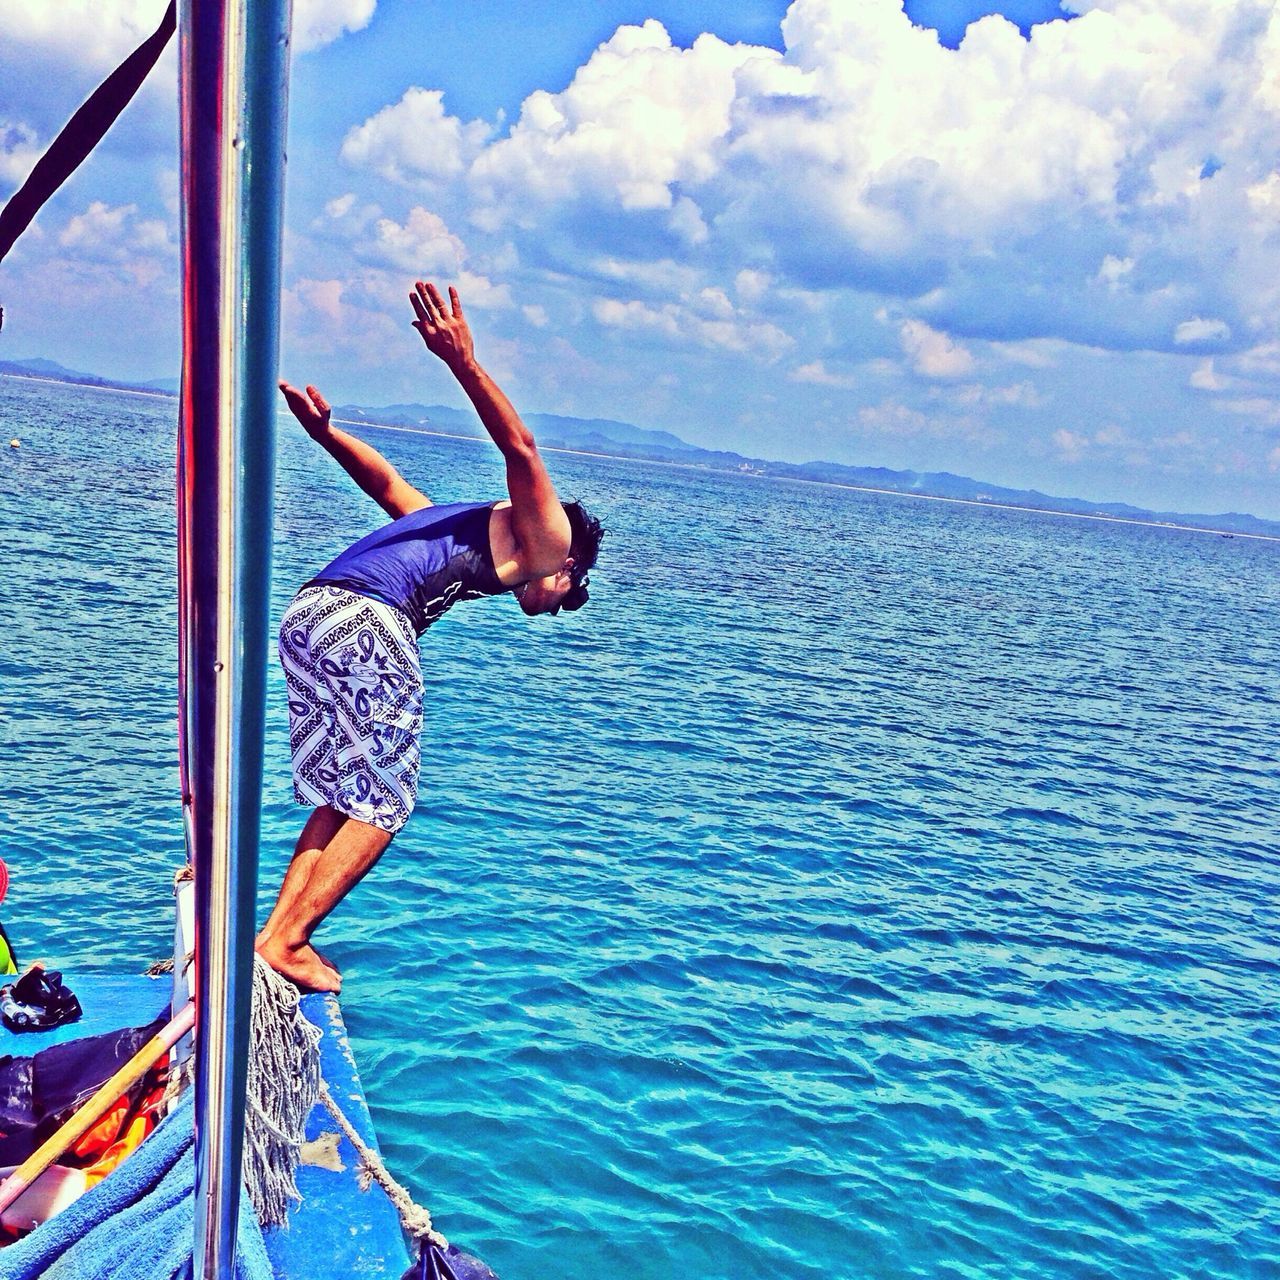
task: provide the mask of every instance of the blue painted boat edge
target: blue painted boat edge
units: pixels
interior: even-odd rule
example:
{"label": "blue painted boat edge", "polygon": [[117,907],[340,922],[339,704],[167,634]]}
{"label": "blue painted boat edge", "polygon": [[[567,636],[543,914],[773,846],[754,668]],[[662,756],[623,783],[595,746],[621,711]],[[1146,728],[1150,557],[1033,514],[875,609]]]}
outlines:
{"label": "blue painted boat edge", "polygon": [[[297,1180],[302,1202],[291,1215],[286,1228],[265,1232],[267,1251],[278,1280],[314,1280],[327,1274],[335,1276],[384,1276],[399,1280],[411,1261],[397,1213],[382,1190],[375,1185],[363,1192],[357,1183],[358,1157],[323,1106],[317,1103],[307,1122],[307,1142],[336,1152],[338,1169],[311,1163],[300,1164]],[[302,999],[302,1013],[323,1032],[320,1048],[322,1075],[334,1100],[360,1137],[373,1150],[378,1151],[376,1135],[336,995],[308,995]],[[323,1159],[317,1148],[310,1148],[303,1159]]]}

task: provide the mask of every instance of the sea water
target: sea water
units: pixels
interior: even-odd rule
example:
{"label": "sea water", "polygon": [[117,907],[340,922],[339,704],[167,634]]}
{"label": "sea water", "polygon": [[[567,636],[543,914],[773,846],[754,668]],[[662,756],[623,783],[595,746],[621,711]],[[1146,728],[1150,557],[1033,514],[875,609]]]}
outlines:
{"label": "sea water", "polygon": [[[421,804],[410,825],[318,936],[345,973],[344,1008],[387,1159],[452,1238],[486,1258],[506,1280],[1028,1277],[1258,1277],[1280,1275],[1279,767],[1280,545],[588,457],[548,455],[560,492],[583,497],[610,527],[587,610],[527,621],[508,597],[457,608],[423,639],[427,705]],[[0,433],[23,443],[0,456],[3,640],[0,650],[0,849],[14,880],[2,914],[21,956],[82,971],[141,967],[170,949],[170,874],[182,858],[175,761],[173,401],[0,378]],[[296,587],[381,515],[286,418],[280,421],[273,620]],[[503,472],[490,445],[369,429],[365,435],[439,501],[500,496]],[[283,685],[273,665],[267,724],[261,906],[280,879],[303,813],[291,803]]]}

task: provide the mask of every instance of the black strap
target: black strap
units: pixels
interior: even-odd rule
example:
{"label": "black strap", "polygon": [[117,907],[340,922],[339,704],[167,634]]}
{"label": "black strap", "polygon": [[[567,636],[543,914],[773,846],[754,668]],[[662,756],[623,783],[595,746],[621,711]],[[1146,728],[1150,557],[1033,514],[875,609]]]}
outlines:
{"label": "black strap", "polygon": [[24,183],[0,211],[0,262],[44,204],[92,151],[134,96],[176,29],[176,0],[171,0],[159,27],[105,80],[73,115],[34,167]]}

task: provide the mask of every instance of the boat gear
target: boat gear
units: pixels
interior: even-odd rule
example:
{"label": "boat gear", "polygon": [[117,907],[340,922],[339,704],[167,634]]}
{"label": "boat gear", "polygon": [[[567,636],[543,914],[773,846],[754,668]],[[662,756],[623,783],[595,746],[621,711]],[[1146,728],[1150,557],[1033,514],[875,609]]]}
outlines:
{"label": "boat gear", "polygon": [[[176,1107],[119,1170],[92,1187],[76,1201],[3,1252],[0,1273],[7,1280],[90,1280],[99,1276],[117,1280],[182,1280],[201,1273],[193,1268],[195,1224],[194,1090],[188,1090]],[[248,1199],[241,1201],[234,1264],[216,1273],[224,1280],[273,1280],[273,1270]]]}
{"label": "boat gear", "polygon": [[90,1097],[140,1050],[163,1027],[168,1012],[150,1024],[102,1033],[43,1048],[28,1057],[0,1056],[0,1165],[21,1164],[58,1128],[66,1116],[75,1111],[83,1100]]}
{"label": "boat gear", "polygon": [[444,1250],[432,1245],[423,1250],[401,1280],[498,1280],[494,1272],[478,1259],[460,1250],[450,1243]]}
{"label": "boat gear", "polygon": [[81,1003],[63,982],[61,972],[54,970],[45,970],[38,964],[33,966],[14,983],[0,987],[0,1017],[6,1027],[15,1032],[48,1030],[76,1020],[82,1015]]}

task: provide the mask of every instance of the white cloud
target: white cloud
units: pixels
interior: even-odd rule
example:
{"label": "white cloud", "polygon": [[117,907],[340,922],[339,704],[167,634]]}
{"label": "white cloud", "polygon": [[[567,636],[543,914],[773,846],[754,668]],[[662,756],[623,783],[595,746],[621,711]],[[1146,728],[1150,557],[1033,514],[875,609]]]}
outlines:
{"label": "white cloud", "polygon": [[1249,396],[1220,401],[1220,407],[1234,414],[1262,419],[1269,423],[1280,422],[1280,400],[1259,396]]}
{"label": "white cloud", "polygon": [[735,308],[722,289],[708,287],[700,290],[696,296],[694,304],[700,312],[711,318],[721,320],[731,320],[735,314]]}
{"label": "white cloud", "polygon": [[1111,423],[1099,428],[1094,434],[1094,442],[1106,448],[1118,448],[1129,447],[1133,443],[1129,433],[1122,427],[1117,424]]}
{"label": "white cloud", "polygon": [[677,308],[671,304],[658,308],[653,308],[638,300],[623,301],[604,297],[592,305],[592,314],[599,323],[609,328],[655,330],[675,338],[681,333]]}
{"label": "white cloud", "polygon": [[749,268],[738,271],[734,279],[735,291],[742,302],[747,305],[755,305],[764,299],[772,284],[772,279],[767,273]]}
{"label": "white cloud", "polygon": [[1053,368],[1058,363],[1054,348],[1059,345],[1051,341],[1037,340],[1025,340],[1027,341],[994,343],[991,349],[997,354],[1014,363],[1037,369]]}
{"label": "white cloud", "polygon": [[342,301],[345,285],[343,281],[335,279],[317,280],[303,278],[295,282],[291,291],[300,306],[304,307],[336,323],[340,323],[343,317]]}
{"label": "white cloud", "polygon": [[[6,184],[21,180],[58,131],[98,84],[157,29],[165,12],[167,0],[0,0],[0,118],[0,157],[0,200]],[[133,160],[148,158],[172,164],[177,70],[177,38],[171,38],[128,108],[113,138],[118,146],[123,134],[131,135]],[[15,130],[27,163],[19,164],[12,155]],[[11,94],[19,85],[23,96],[20,104]],[[118,194],[133,197],[134,191],[125,189]]]}
{"label": "white cloud", "polygon": [[1097,279],[1115,288],[1123,278],[1132,272],[1135,263],[1133,258],[1118,258],[1112,255],[1106,255],[1097,273]]}
{"label": "white cloud", "polygon": [[165,252],[173,247],[166,225],[158,219],[137,218],[137,205],[108,206],[105,202],[94,201],[81,213],[74,215],[59,234],[58,243],[64,249],[72,249],[79,258],[91,261],[122,262],[139,256]]}
{"label": "white cloud", "polygon": [[1190,376],[1188,384],[1191,388],[1204,391],[1216,392],[1223,390],[1229,385],[1227,380],[1217,373],[1213,359],[1207,358],[1199,364]]}
{"label": "white cloud", "polygon": [[294,47],[300,52],[305,53],[330,43],[346,33],[362,30],[369,24],[375,11],[377,0],[293,0],[292,36]]}
{"label": "white cloud", "polygon": [[[97,71],[113,67],[159,27],[168,0],[0,0],[0,26],[10,56],[17,51]],[[375,12],[376,0],[293,0],[292,44],[298,51],[307,52],[367,26]],[[171,40],[165,59],[172,59],[176,40]]]}
{"label": "white cloud", "polygon": [[1151,443],[1154,447],[1167,453],[1184,453],[1195,449],[1197,443],[1196,438],[1189,430],[1184,429],[1162,436],[1158,436],[1152,439]]}
{"label": "white cloud", "polygon": [[715,144],[728,133],[736,94],[734,73],[748,61],[778,59],[773,51],[728,44],[711,35],[703,35],[687,50],[676,48],[662,24],[650,18],[641,26],[624,26],[596,50],[561,94],[538,91],[528,97],[509,136],[492,144],[476,161],[472,175],[481,199],[499,219],[526,220],[529,200],[540,203],[584,199],[614,204],[627,211],[677,209],[676,230],[698,234],[689,209],[680,217],[675,184],[695,185],[712,177],[718,166]]}
{"label": "white cloud", "polygon": [[856,424],[865,436],[907,440],[944,441],[963,441],[986,448],[996,442],[1000,436],[975,416],[965,414],[956,416],[935,412],[925,413],[914,407],[896,400],[886,399],[875,405],[865,405],[856,414]]}
{"label": "white cloud", "polygon": [[703,346],[739,353],[754,352],[768,359],[775,359],[793,345],[793,339],[776,325],[738,315],[724,293],[710,288],[680,300],[653,305],[636,299],[599,298],[592,304],[592,315],[599,324],[609,329],[647,332],[670,339],[689,338]]}
{"label": "white cloud", "polygon": [[[401,292],[402,303],[398,307],[378,274],[353,272],[343,279],[300,277],[282,292],[282,324],[287,337],[286,364],[290,353],[322,358],[327,368],[340,361],[344,367],[379,367],[385,365],[390,353],[407,353],[415,336],[408,329],[410,317],[406,291]],[[323,390],[326,378],[300,370],[292,379],[299,382],[315,377]]]}
{"label": "white cloud", "polygon": [[697,204],[687,196],[681,196],[676,200],[667,224],[678,238],[690,246],[700,245],[709,239],[709,231],[707,225]]}
{"label": "white cloud", "polygon": [[411,211],[405,224],[401,225],[389,218],[379,218],[375,224],[372,239],[363,246],[363,253],[371,261],[401,270],[413,276],[442,275],[456,279],[466,257],[466,251],[462,241],[450,231],[439,215],[417,205]]}
{"label": "white cloud", "polygon": [[1077,462],[1082,459],[1089,446],[1089,439],[1083,435],[1061,427],[1052,434],[1052,442],[1062,460],[1069,463]]}
{"label": "white cloud", "polygon": [[508,310],[514,307],[509,287],[505,284],[496,284],[486,276],[463,268],[457,275],[457,288],[464,306],[473,310]]}
{"label": "white cloud", "polygon": [[927,378],[952,378],[962,376],[972,370],[974,361],[971,353],[947,336],[920,320],[910,319],[903,322],[899,332],[902,348],[915,372]]}
{"label": "white cloud", "polygon": [[0,28],[10,49],[20,46],[58,55],[76,63],[96,68],[114,65],[158,27],[166,6],[166,0],[58,0],[54,3],[43,0],[0,0]]}
{"label": "white cloud", "polygon": [[1174,342],[1180,345],[1226,341],[1230,336],[1230,328],[1223,320],[1214,318],[1206,319],[1195,317],[1179,324],[1174,332]]}
{"label": "white cloud", "polygon": [[1245,373],[1264,376],[1280,376],[1280,340],[1261,344],[1246,351],[1235,357],[1235,364]]}
{"label": "white cloud", "polygon": [[1280,446],[1278,446],[1267,455],[1268,469],[1273,472],[1280,471]]}
{"label": "white cloud", "polygon": [[886,400],[875,406],[865,406],[858,411],[858,421],[863,428],[880,435],[897,436],[913,436],[931,434],[931,421],[925,414],[900,402]]}
{"label": "white cloud", "polygon": [[1280,173],[1271,173],[1261,182],[1247,188],[1245,193],[1250,205],[1255,212],[1276,222],[1280,222]]}
{"label": "white cloud", "polygon": [[648,292],[666,295],[688,293],[697,287],[701,275],[696,269],[669,258],[642,260],[632,260],[619,257],[608,256],[589,260],[589,271],[610,280],[625,282]]}
{"label": "white cloud", "polygon": [[[620,28],[590,56],[563,91],[531,93],[506,137],[446,115],[440,97],[418,89],[352,132],[343,151],[349,159],[405,182],[429,174],[465,181],[475,226],[522,235],[521,260],[560,267],[575,245],[649,241],[664,231],[674,254],[706,253],[773,276],[784,287],[830,292],[847,287],[931,300],[922,310],[937,329],[1000,340],[1053,336],[1115,349],[1158,347],[1255,334],[1280,307],[1280,251],[1276,247],[1277,180],[1267,146],[1280,106],[1280,18],[1249,0],[1104,0],[1073,21],[1037,25],[1029,41],[998,15],[974,23],[957,51],[910,23],[897,0],[794,0],[783,23],[785,53],[702,36],[688,50],[676,47],[658,21]],[[1211,337],[1187,338],[1189,316],[1216,326]]]}
{"label": "white cloud", "polygon": [[12,184],[15,188],[25,179],[44,149],[39,145],[35,132],[24,123],[0,119],[0,181]]}
{"label": "white cloud", "polygon": [[816,360],[797,367],[790,372],[789,377],[794,381],[836,388],[850,389],[857,385],[857,380],[850,375],[831,372],[822,360]]}
{"label": "white cloud", "polygon": [[442,91],[411,87],[398,102],[383,109],[347,134],[341,149],[342,158],[352,164],[368,168],[389,180],[414,186],[457,177],[476,156],[491,133],[491,127],[478,120],[465,124],[445,112]]}
{"label": "white cloud", "polygon": [[971,407],[1012,407],[1028,409],[1042,408],[1044,398],[1032,382],[1025,381],[1003,386],[987,386],[979,384],[970,384],[946,390],[943,394],[951,401]]}

